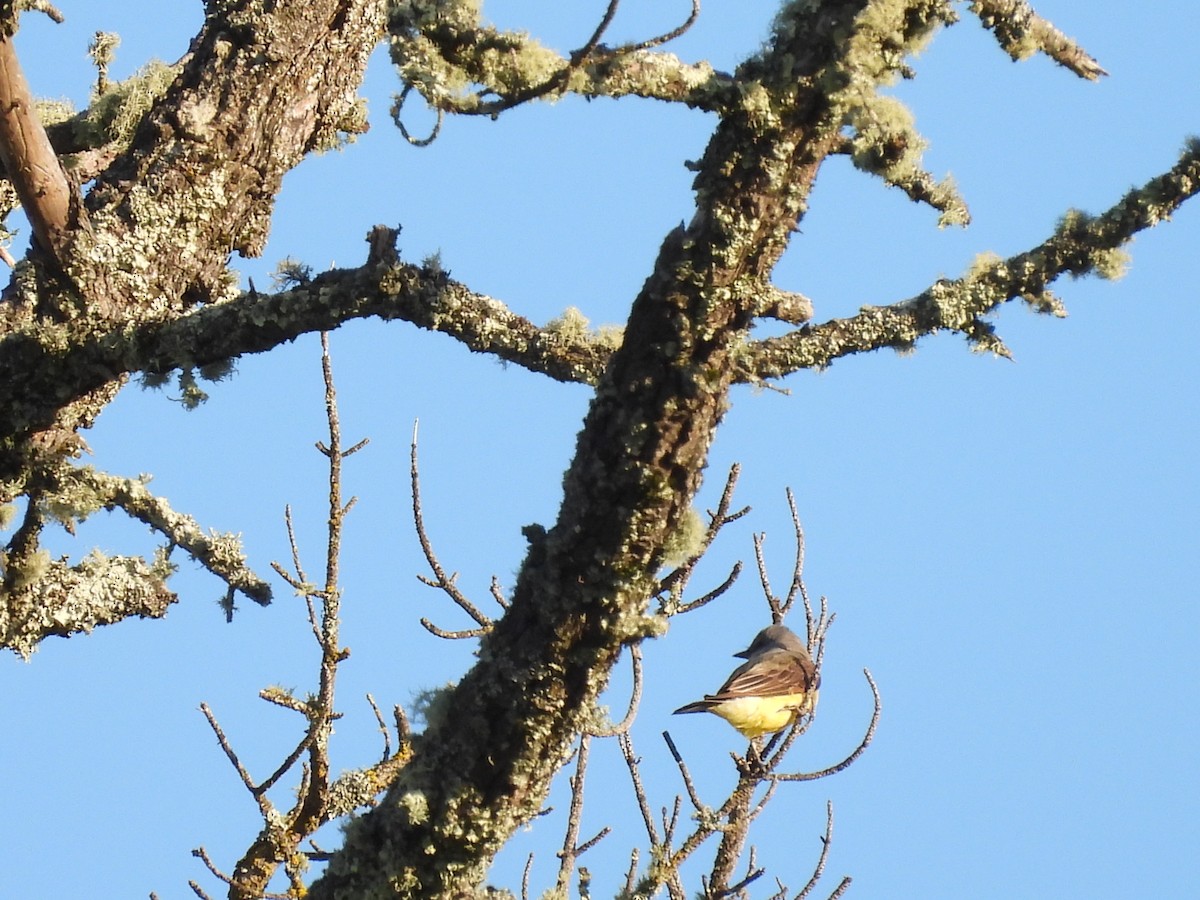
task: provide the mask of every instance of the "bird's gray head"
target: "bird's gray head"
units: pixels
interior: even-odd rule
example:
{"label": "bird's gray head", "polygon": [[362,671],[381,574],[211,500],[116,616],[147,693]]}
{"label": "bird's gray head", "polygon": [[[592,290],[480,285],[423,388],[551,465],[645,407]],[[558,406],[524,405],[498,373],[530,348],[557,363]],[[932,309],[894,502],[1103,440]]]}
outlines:
{"label": "bird's gray head", "polygon": [[807,646],[796,634],[786,627],[780,624],[775,624],[765,628],[757,634],[747,649],[733,655],[739,658],[748,659],[769,650],[780,649],[795,652],[802,652],[807,653]]}

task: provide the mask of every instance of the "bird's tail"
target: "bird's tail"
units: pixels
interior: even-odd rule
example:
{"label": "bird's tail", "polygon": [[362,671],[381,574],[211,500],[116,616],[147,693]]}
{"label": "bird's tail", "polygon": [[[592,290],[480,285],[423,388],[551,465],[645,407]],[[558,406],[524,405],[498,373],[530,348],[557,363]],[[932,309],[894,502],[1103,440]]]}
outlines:
{"label": "bird's tail", "polygon": [[674,710],[672,714],[684,714],[706,712],[711,711],[714,702],[708,700],[700,700],[686,705]]}

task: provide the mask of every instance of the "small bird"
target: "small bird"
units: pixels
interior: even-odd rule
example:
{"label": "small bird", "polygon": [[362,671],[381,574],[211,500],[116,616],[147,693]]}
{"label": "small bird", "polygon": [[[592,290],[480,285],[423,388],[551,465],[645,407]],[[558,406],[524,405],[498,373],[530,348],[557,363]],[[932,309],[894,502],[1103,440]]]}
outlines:
{"label": "small bird", "polygon": [[712,712],[722,717],[747,738],[751,739],[786,728],[800,715],[813,713],[817,701],[820,678],[804,642],[787,627],[776,623],[760,631],[747,649],[733,655],[748,660],[735,670],[717,692],[675,710],[674,714]]}

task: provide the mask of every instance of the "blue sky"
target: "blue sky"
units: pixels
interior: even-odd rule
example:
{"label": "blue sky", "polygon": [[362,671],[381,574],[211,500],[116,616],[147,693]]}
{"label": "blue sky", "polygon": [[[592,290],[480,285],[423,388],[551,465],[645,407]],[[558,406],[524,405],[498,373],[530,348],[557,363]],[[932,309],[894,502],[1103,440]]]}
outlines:
{"label": "blue sky", "polygon": [[[1187,897],[1200,877],[1197,759],[1197,462],[1200,206],[1136,240],[1124,279],[1059,283],[1070,317],[1059,321],[1011,305],[994,318],[1016,361],[973,355],[958,337],[934,337],[909,356],[881,353],[787,379],[790,395],[740,388],[715,445],[701,505],[712,506],[731,462],[743,465],[738,498],[755,511],[727,530],[694,585],[716,584],[735,559],[752,560],[752,533],[764,532],[775,584],[785,584],[792,556],[785,488],[793,488],[808,536],[807,586],[835,609],[817,721],[792,754],[795,769],[823,768],[854,748],[871,713],[864,666],[878,679],[885,709],[874,746],[843,775],[781,790],[758,834],[758,860],[796,891],[816,860],[827,798],[837,816],[829,875],[853,875],[855,898]],[[247,605],[229,626],[214,604],[221,587],[187,561],[173,584],[183,599],[164,622],[129,622],[84,638],[47,642],[30,663],[0,659],[1,893],[10,897],[189,895],[188,878],[221,893],[189,851],[200,844],[227,867],[259,830],[257,813],[196,708],[207,701],[253,773],[265,777],[298,739],[301,722],[255,697],[269,683],[310,689],[317,659],[301,606],[281,584],[271,608]],[[901,299],[963,269],[980,250],[1011,254],[1042,240],[1069,206],[1097,212],[1169,165],[1200,119],[1199,7],[1183,0],[1155,4],[1043,2],[1035,6],[1088,48],[1112,74],[1094,85],[1040,58],[1014,65],[967,13],[917,60],[918,79],[897,87],[929,141],[927,168],[954,176],[975,217],[970,229],[938,231],[935,216],[837,160],[827,165],[775,283],[813,297],[818,320]],[[372,131],[344,151],[312,158],[287,178],[265,257],[236,264],[263,289],[277,261],[290,255],[315,267],[360,264],[371,225],[402,223],[401,252],[412,261],[438,250],[451,274],[540,323],[575,305],[595,323],[620,323],[666,232],[693,212],[686,161],[702,153],[713,119],[649,102],[575,101],[517,109],[498,120],[449,121],[431,148],[409,148],[387,119],[395,78],[381,52],[369,72]],[[471,663],[470,647],[433,639],[417,619],[460,628],[464,617],[414,576],[425,571],[408,512],[407,449],[413,421],[419,418],[426,525],[446,565],[481,604],[493,573],[508,585],[523,554],[522,524],[551,522],[589,392],[508,367],[401,323],[355,322],[331,338],[345,434],[372,443],[347,464],[346,489],[360,496],[345,538],[344,640],[354,653],[342,670],[335,767],[371,763],[380,750],[365,691],[387,705],[453,680]],[[310,571],[323,557],[323,408],[316,337],[247,360],[191,414],[162,394],[129,387],[89,434],[94,464],[118,474],[154,473],[153,488],[210,527],[240,532],[258,569],[288,557],[282,510],[290,502]],[[716,717],[669,718],[670,710],[719,685],[768,613],[752,576],[646,648],[646,693],[633,734],[656,809],[682,789],[659,734],[669,727],[708,800],[718,804],[735,777],[727,755],[745,744]],[[62,4],[65,26],[27,17],[17,43],[36,93],[84,102],[92,75],[84,48],[97,28],[122,34],[113,76],[122,78],[152,56],[174,61],[200,23],[200,3]],[[615,745],[596,746],[583,831],[617,830],[586,858],[597,896],[613,894],[632,847],[645,842]],[[675,52],[729,69],[765,37],[773,3],[710,3]],[[586,40],[604,4],[485,3],[497,23],[528,29],[564,52]],[[535,892],[553,883],[566,796],[557,791],[548,815],[498,860],[494,881],[515,888],[529,851]],[[64,553],[148,551],[154,544],[141,526],[103,514],[56,548]],[[613,40],[661,32],[686,13],[686,4],[625,2]],[[624,669],[610,703],[624,709]]]}

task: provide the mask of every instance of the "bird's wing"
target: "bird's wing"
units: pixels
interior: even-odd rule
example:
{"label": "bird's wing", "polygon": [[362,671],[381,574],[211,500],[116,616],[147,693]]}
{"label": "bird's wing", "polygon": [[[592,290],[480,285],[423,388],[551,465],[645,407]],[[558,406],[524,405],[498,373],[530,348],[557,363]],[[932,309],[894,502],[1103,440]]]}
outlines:
{"label": "bird's wing", "polygon": [[705,698],[722,700],[748,696],[767,697],[807,692],[819,686],[815,667],[808,655],[784,650],[774,650],[752,659],[735,670],[716,693]]}

